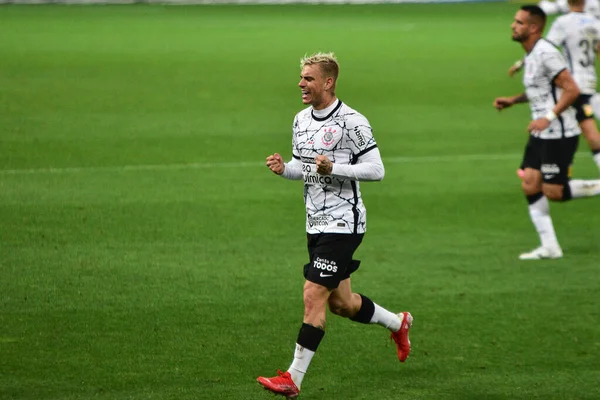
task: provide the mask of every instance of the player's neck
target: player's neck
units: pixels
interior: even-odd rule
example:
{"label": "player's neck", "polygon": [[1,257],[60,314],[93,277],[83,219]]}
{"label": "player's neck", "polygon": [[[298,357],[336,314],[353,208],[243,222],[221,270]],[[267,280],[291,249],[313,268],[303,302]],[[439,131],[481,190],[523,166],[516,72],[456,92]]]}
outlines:
{"label": "player's neck", "polygon": [[533,36],[531,36],[525,41],[521,42],[522,46],[526,52],[526,53],[530,53],[536,44],[541,38],[541,36],[537,35]]}
{"label": "player's neck", "polygon": [[571,6],[570,8],[570,12],[581,13],[585,12],[584,11],[584,7],[582,6]]}
{"label": "player's neck", "polygon": [[313,105],[313,109],[316,110],[322,110],[326,109],[336,102],[337,101],[337,97],[334,95],[330,98],[325,100],[318,105]]}

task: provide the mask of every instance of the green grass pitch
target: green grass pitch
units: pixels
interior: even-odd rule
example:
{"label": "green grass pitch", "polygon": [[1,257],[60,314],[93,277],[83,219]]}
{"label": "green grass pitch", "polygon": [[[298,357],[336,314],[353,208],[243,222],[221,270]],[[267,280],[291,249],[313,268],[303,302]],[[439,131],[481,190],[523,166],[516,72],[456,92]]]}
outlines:
{"label": "green grass pitch", "polygon": [[[564,259],[544,262],[519,262],[516,255],[538,244],[515,173],[525,141],[529,114],[526,104],[498,114],[491,105],[494,97],[522,92],[520,78],[509,79],[505,71],[523,52],[509,37],[516,4],[482,4],[335,6],[217,6],[195,7],[129,6],[0,6],[0,398],[4,400],[160,400],[271,399],[254,380],[289,366],[302,316],[302,266],[306,261],[302,184],[275,178],[264,166],[264,157],[276,151],[290,159],[292,116],[303,107],[297,86],[300,56],[317,51],[335,51],[341,63],[338,97],[370,118],[386,167],[385,181],[361,186],[369,214],[368,233],[357,255],[364,263],[354,277],[354,288],[389,309],[414,313],[413,352],[406,364],[399,364],[385,330],[329,316],[326,335],[304,381],[301,398],[309,400],[477,399],[600,399],[600,235],[599,198],[550,206],[565,255]],[[583,141],[575,163],[575,177],[596,177],[598,173]]]}

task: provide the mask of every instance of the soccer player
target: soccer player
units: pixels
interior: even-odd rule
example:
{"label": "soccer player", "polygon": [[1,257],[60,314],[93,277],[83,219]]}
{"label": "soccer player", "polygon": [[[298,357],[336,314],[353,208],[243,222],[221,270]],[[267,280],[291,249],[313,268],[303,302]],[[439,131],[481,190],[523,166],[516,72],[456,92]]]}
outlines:
{"label": "soccer player", "polygon": [[[551,42],[562,47],[563,52],[567,59],[570,71],[580,90],[580,95],[573,105],[576,110],[576,117],[585,138],[592,152],[593,159],[600,170],[600,137],[594,117],[595,117],[591,101],[596,92],[597,77],[595,67],[596,55],[600,47],[600,21],[591,14],[584,13],[584,5],[587,0],[569,0],[570,13],[557,18],[551,27],[546,37]],[[524,62],[520,61],[514,64],[508,72],[511,76],[522,67]],[[522,177],[522,170],[517,172]]]}
{"label": "soccer player", "polygon": [[524,5],[517,11],[512,24],[512,40],[520,42],[526,53],[523,82],[525,89],[525,93],[510,97],[499,97],[494,100],[495,109],[502,110],[518,103],[529,102],[532,115],[532,120],[526,129],[531,133],[523,157],[524,177],[521,185],[529,204],[529,214],[541,240],[541,246],[529,252],[521,254],[519,258],[523,260],[552,259],[563,257],[563,253],[556,236],[549,210],[548,199],[556,201],[565,201],[575,198],[588,197],[600,194],[600,180],[570,180],[569,171],[577,148],[580,131],[575,115],[575,111],[571,106],[579,96],[579,89],[568,70],[566,61],[563,55],[553,44],[542,38],[546,17],[545,13],[536,5]]}
{"label": "soccer player", "polygon": [[338,99],[335,94],[339,65],[334,53],[317,53],[301,60],[300,86],[302,102],[309,106],[296,115],[293,122],[292,159],[286,164],[278,153],[266,157],[266,164],[271,171],[285,179],[304,180],[304,198],[306,209],[306,226],[309,263],[304,266],[304,317],[296,342],[293,361],[285,374],[278,370],[278,376],[272,378],[258,377],[258,382],[271,392],[291,398],[298,396],[305,373],[325,333],[326,307],[334,314],[365,324],[378,324],[387,328],[396,344],[397,356],[403,363],[410,353],[409,331],[413,318],[409,312],[393,313],[383,308],[364,295],[352,292],[351,274],[359,268],[360,261],[353,259],[353,254],[361,243],[366,230],[366,210],[362,200],[359,181],[381,181],[384,176],[384,167],[368,119]]}
{"label": "soccer player", "polygon": [[[568,13],[569,9],[568,0],[557,0],[555,1],[543,0],[539,2],[540,8],[548,15],[557,14],[561,14]],[[586,0],[585,7],[584,11],[595,16],[600,18],[600,2],[597,0]]]}

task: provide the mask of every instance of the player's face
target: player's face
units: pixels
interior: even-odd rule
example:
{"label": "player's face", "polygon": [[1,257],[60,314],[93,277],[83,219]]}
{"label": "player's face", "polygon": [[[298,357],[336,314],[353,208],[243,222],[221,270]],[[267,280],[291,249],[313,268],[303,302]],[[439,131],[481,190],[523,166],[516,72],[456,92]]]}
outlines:
{"label": "player's face", "polygon": [[302,93],[302,102],[305,104],[310,104],[317,109],[324,101],[323,96],[327,84],[327,80],[323,75],[318,65],[313,64],[304,66],[301,72],[299,86]]}
{"label": "player's face", "polygon": [[523,42],[529,38],[529,13],[523,10],[519,10],[516,14],[513,21],[511,25],[512,33],[512,41]]}

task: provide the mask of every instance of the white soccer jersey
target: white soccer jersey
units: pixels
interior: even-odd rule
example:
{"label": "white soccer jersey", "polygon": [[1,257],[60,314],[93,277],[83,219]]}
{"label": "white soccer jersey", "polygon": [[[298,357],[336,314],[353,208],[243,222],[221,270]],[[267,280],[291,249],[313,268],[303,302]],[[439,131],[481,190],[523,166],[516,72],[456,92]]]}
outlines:
{"label": "white soccer jersey", "polygon": [[[539,6],[549,15],[560,13],[565,14],[571,12],[568,4],[568,0],[559,0],[553,1],[541,0]],[[600,4],[598,0],[586,0],[584,6],[584,11],[597,17],[600,17]]]}
{"label": "white soccer jersey", "polygon": [[[562,91],[554,85],[554,80],[559,73],[567,68],[566,60],[560,51],[551,43],[544,39],[539,39],[525,58],[525,67],[523,80],[532,115],[532,120],[542,118],[555,107]],[[550,123],[550,127],[538,134],[541,139],[556,139],[575,136],[579,134],[580,130],[576,121],[574,108],[569,107],[556,119]]]}
{"label": "white soccer jersey", "polygon": [[306,229],[308,233],[364,233],[366,229],[366,210],[362,200],[358,181],[317,174],[314,158],[318,155],[326,155],[332,163],[349,165],[357,163],[359,157],[377,147],[369,122],[365,117],[337,99],[337,104],[329,114],[321,118],[315,117],[312,107],[306,108],[296,115],[293,125],[293,157],[301,161],[304,184],[304,197],[306,208]]}
{"label": "white soccer jersey", "polygon": [[588,13],[596,17],[596,18],[600,18],[600,2],[597,0],[586,0],[585,3],[584,8],[584,12]]}
{"label": "white soccer jersey", "polygon": [[547,37],[548,40],[562,47],[568,62],[569,68],[582,94],[593,95],[596,91],[597,76],[595,68],[596,52],[596,48],[597,44],[600,39],[600,21],[591,14],[572,12],[568,14],[558,17],[551,27]]}

